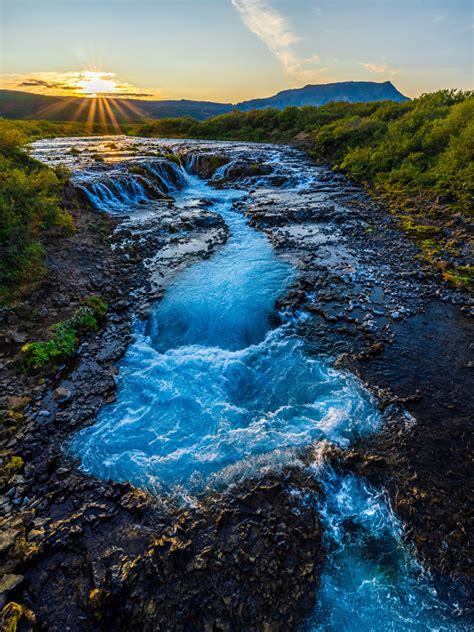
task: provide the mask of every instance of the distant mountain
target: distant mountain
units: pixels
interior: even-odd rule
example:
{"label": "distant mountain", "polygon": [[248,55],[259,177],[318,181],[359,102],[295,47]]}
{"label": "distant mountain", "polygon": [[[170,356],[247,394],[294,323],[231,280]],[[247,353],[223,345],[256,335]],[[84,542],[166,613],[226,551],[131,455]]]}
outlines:
{"label": "distant mountain", "polygon": [[[16,119],[40,119],[62,121],[77,120],[86,122],[89,112],[89,108],[80,107],[84,102],[84,97],[57,97],[18,91],[0,90],[0,117]],[[201,120],[233,110],[233,105],[219,103],[184,100],[165,100],[153,101],[133,99],[106,100],[119,123],[138,122],[146,118],[155,119],[188,116]]]}
{"label": "distant mountain", "polygon": [[272,107],[280,109],[290,106],[320,106],[330,102],[368,102],[386,100],[399,102],[410,100],[399,92],[390,81],[381,83],[373,82],[351,81],[327,84],[309,85],[302,88],[285,90],[271,97],[246,101],[237,104],[237,109],[244,111]]}
{"label": "distant mountain", "polygon": [[[410,100],[398,91],[391,82],[378,83],[374,82],[342,82],[329,84],[309,85],[302,88],[282,91],[271,97],[246,101],[234,105],[230,104],[201,101],[183,100],[143,100],[133,99],[121,100],[108,99],[108,103],[118,122],[138,122],[145,118],[156,119],[188,116],[201,120],[237,109],[241,111],[271,107],[280,109],[290,106],[302,106],[306,105],[319,106],[332,101],[365,102],[385,100],[398,101]],[[90,108],[83,108],[84,97],[57,97],[18,91],[0,90],[0,117],[16,119],[39,119],[63,121],[73,120],[86,121]]]}

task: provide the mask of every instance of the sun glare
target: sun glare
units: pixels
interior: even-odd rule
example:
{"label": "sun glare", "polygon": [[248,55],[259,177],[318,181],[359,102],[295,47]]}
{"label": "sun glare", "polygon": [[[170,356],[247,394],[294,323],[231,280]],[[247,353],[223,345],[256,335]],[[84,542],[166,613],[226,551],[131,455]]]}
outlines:
{"label": "sun glare", "polygon": [[113,73],[105,73],[90,71],[85,71],[81,74],[81,78],[74,84],[88,97],[96,97],[100,94],[108,93],[109,94],[117,93],[118,83],[113,77]]}
{"label": "sun glare", "polygon": [[34,115],[38,118],[46,118],[62,115],[67,111],[68,118],[75,121],[80,120],[86,123],[86,132],[92,133],[96,130],[121,132],[121,123],[127,123],[145,119],[146,115],[137,103],[137,99],[155,96],[152,92],[145,92],[141,89],[119,78],[116,72],[103,72],[96,69],[78,71],[37,73],[26,78],[22,76],[18,78],[16,84],[12,85],[12,89],[24,89],[28,87],[30,92],[35,92],[63,97],[74,97],[74,99],[59,99],[43,107]]}

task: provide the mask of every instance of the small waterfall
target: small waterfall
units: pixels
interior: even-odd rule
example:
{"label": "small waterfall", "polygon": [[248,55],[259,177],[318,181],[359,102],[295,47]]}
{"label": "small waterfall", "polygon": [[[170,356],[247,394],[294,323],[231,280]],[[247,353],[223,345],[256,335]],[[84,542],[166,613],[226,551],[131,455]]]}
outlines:
{"label": "small waterfall", "polygon": [[97,172],[84,172],[75,180],[75,186],[84,193],[94,208],[102,211],[123,213],[131,211],[135,206],[145,204],[164,197],[173,192],[183,189],[187,183],[185,171],[181,166],[168,160],[160,159],[161,160],[136,161],[129,163],[124,163],[111,169],[107,169],[97,174]]}
{"label": "small waterfall", "polygon": [[163,193],[168,194],[182,189],[187,186],[187,182],[185,173],[182,167],[172,162],[165,160],[141,163],[143,167],[157,183]]}
{"label": "small waterfall", "polygon": [[190,154],[182,154],[181,157],[186,168],[189,173],[195,174],[199,174],[199,165],[202,160],[202,155],[198,153],[192,153]]}
{"label": "small waterfall", "polygon": [[140,178],[127,175],[114,178],[104,178],[100,181],[81,183],[76,186],[83,191],[93,206],[99,210],[111,212],[119,212],[128,210],[132,205],[144,203],[150,200],[150,192]]}
{"label": "small waterfall", "polygon": [[228,163],[223,165],[218,168],[215,172],[212,179],[215,180],[219,180],[227,178],[228,173],[229,169],[232,165],[232,161]]}
{"label": "small waterfall", "polygon": [[179,151],[179,156],[187,172],[193,175],[197,175],[204,179],[213,179],[218,170],[225,166],[230,162],[230,158],[224,153],[220,153],[200,151],[191,151],[185,148],[184,150]]}

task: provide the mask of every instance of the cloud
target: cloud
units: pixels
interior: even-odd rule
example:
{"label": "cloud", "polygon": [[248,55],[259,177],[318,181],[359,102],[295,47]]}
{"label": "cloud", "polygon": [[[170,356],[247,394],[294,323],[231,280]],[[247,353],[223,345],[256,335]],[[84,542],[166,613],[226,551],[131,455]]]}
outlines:
{"label": "cloud", "polygon": [[317,69],[311,66],[319,62],[319,56],[315,54],[308,58],[300,57],[293,46],[302,39],[292,31],[289,21],[271,6],[267,0],[231,0],[232,4],[238,12],[242,20],[249,30],[261,40],[280,62],[285,73],[295,80],[314,80],[327,69],[323,68]]}
{"label": "cloud", "polygon": [[373,74],[383,75],[389,77],[393,77],[397,75],[400,71],[396,69],[391,68],[388,64],[384,63],[376,63],[360,62],[360,66],[361,65],[369,72]]}
{"label": "cloud", "polygon": [[107,92],[103,93],[98,93],[99,96],[110,96],[116,98],[122,98],[125,96],[129,98],[132,97],[136,98],[151,97],[156,97],[156,94],[145,92],[131,92],[121,93],[117,94],[117,92]]}
{"label": "cloud", "polygon": [[39,72],[28,74],[2,74],[2,87],[13,90],[21,90],[53,96],[91,96],[95,95],[99,96],[144,98],[145,97],[158,97],[158,93],[146,91],[132,84],[117,80],[117,73],[107,72],[85,71],[70,71],[68,72]]}
{"label": "cloud", "polygon": [[49,81],[38,79],[31,78],[20,82],[18,85],[20,87],[33,87],[49,89],[55,90],[68,90],[75,91],[77,87],[59,82]]}

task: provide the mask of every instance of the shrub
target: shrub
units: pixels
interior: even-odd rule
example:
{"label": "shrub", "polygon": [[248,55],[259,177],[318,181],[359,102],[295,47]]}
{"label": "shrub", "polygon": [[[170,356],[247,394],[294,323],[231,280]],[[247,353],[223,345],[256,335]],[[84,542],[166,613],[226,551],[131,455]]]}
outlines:
{"label": "shrub", "polygon": [[167,152],[165,156],[166,160],[167,160],[174,163],[179,166],[183,165],[179,156],[171,152]]}
{"label": "shrub", "polygon": [[82,303],[87,307],[91,308],[96,318],[100,319],[104,317],[108,310],[108,306],[104,299],[100,296],[95,295],[91,295],[85,299]]}
{"label": "shrub", "polygon": [[104,300],[98,296],[90,296],[83,301],[83,305],[76,310],[72,317],[67,320],[57,323],[50,328],[51,335],[50,340],[27,343],[21,348],[23,368],[27,371],[35,371],[53,365],[57,362],[72,356],[76,351],[81,335],[89,331],[96,331],[98,327],[98,321],[105,316],[108,308]]}
{"label": "shrub", "polygon": [[18,456],[12,456],[9,460],[5,465],[5,470],[11,473],[13,473],[18,472],[22,470],[24,466],[24,461],[22,457]]}
{"label": "shrub", "polygon": [[45,233],[53,229],[63,235],[70,235],[74,230],[74,222],[72,216],[62,207],[60,201],[63,188],[70,174],[63,168],[51,169],[32,159],[21,147],[28,139],[21,126],[17,129],[12,122],[0,121],[0,300],[6,300],[26,283],[31,285],[39,281],[44,273],[42,240]]}

